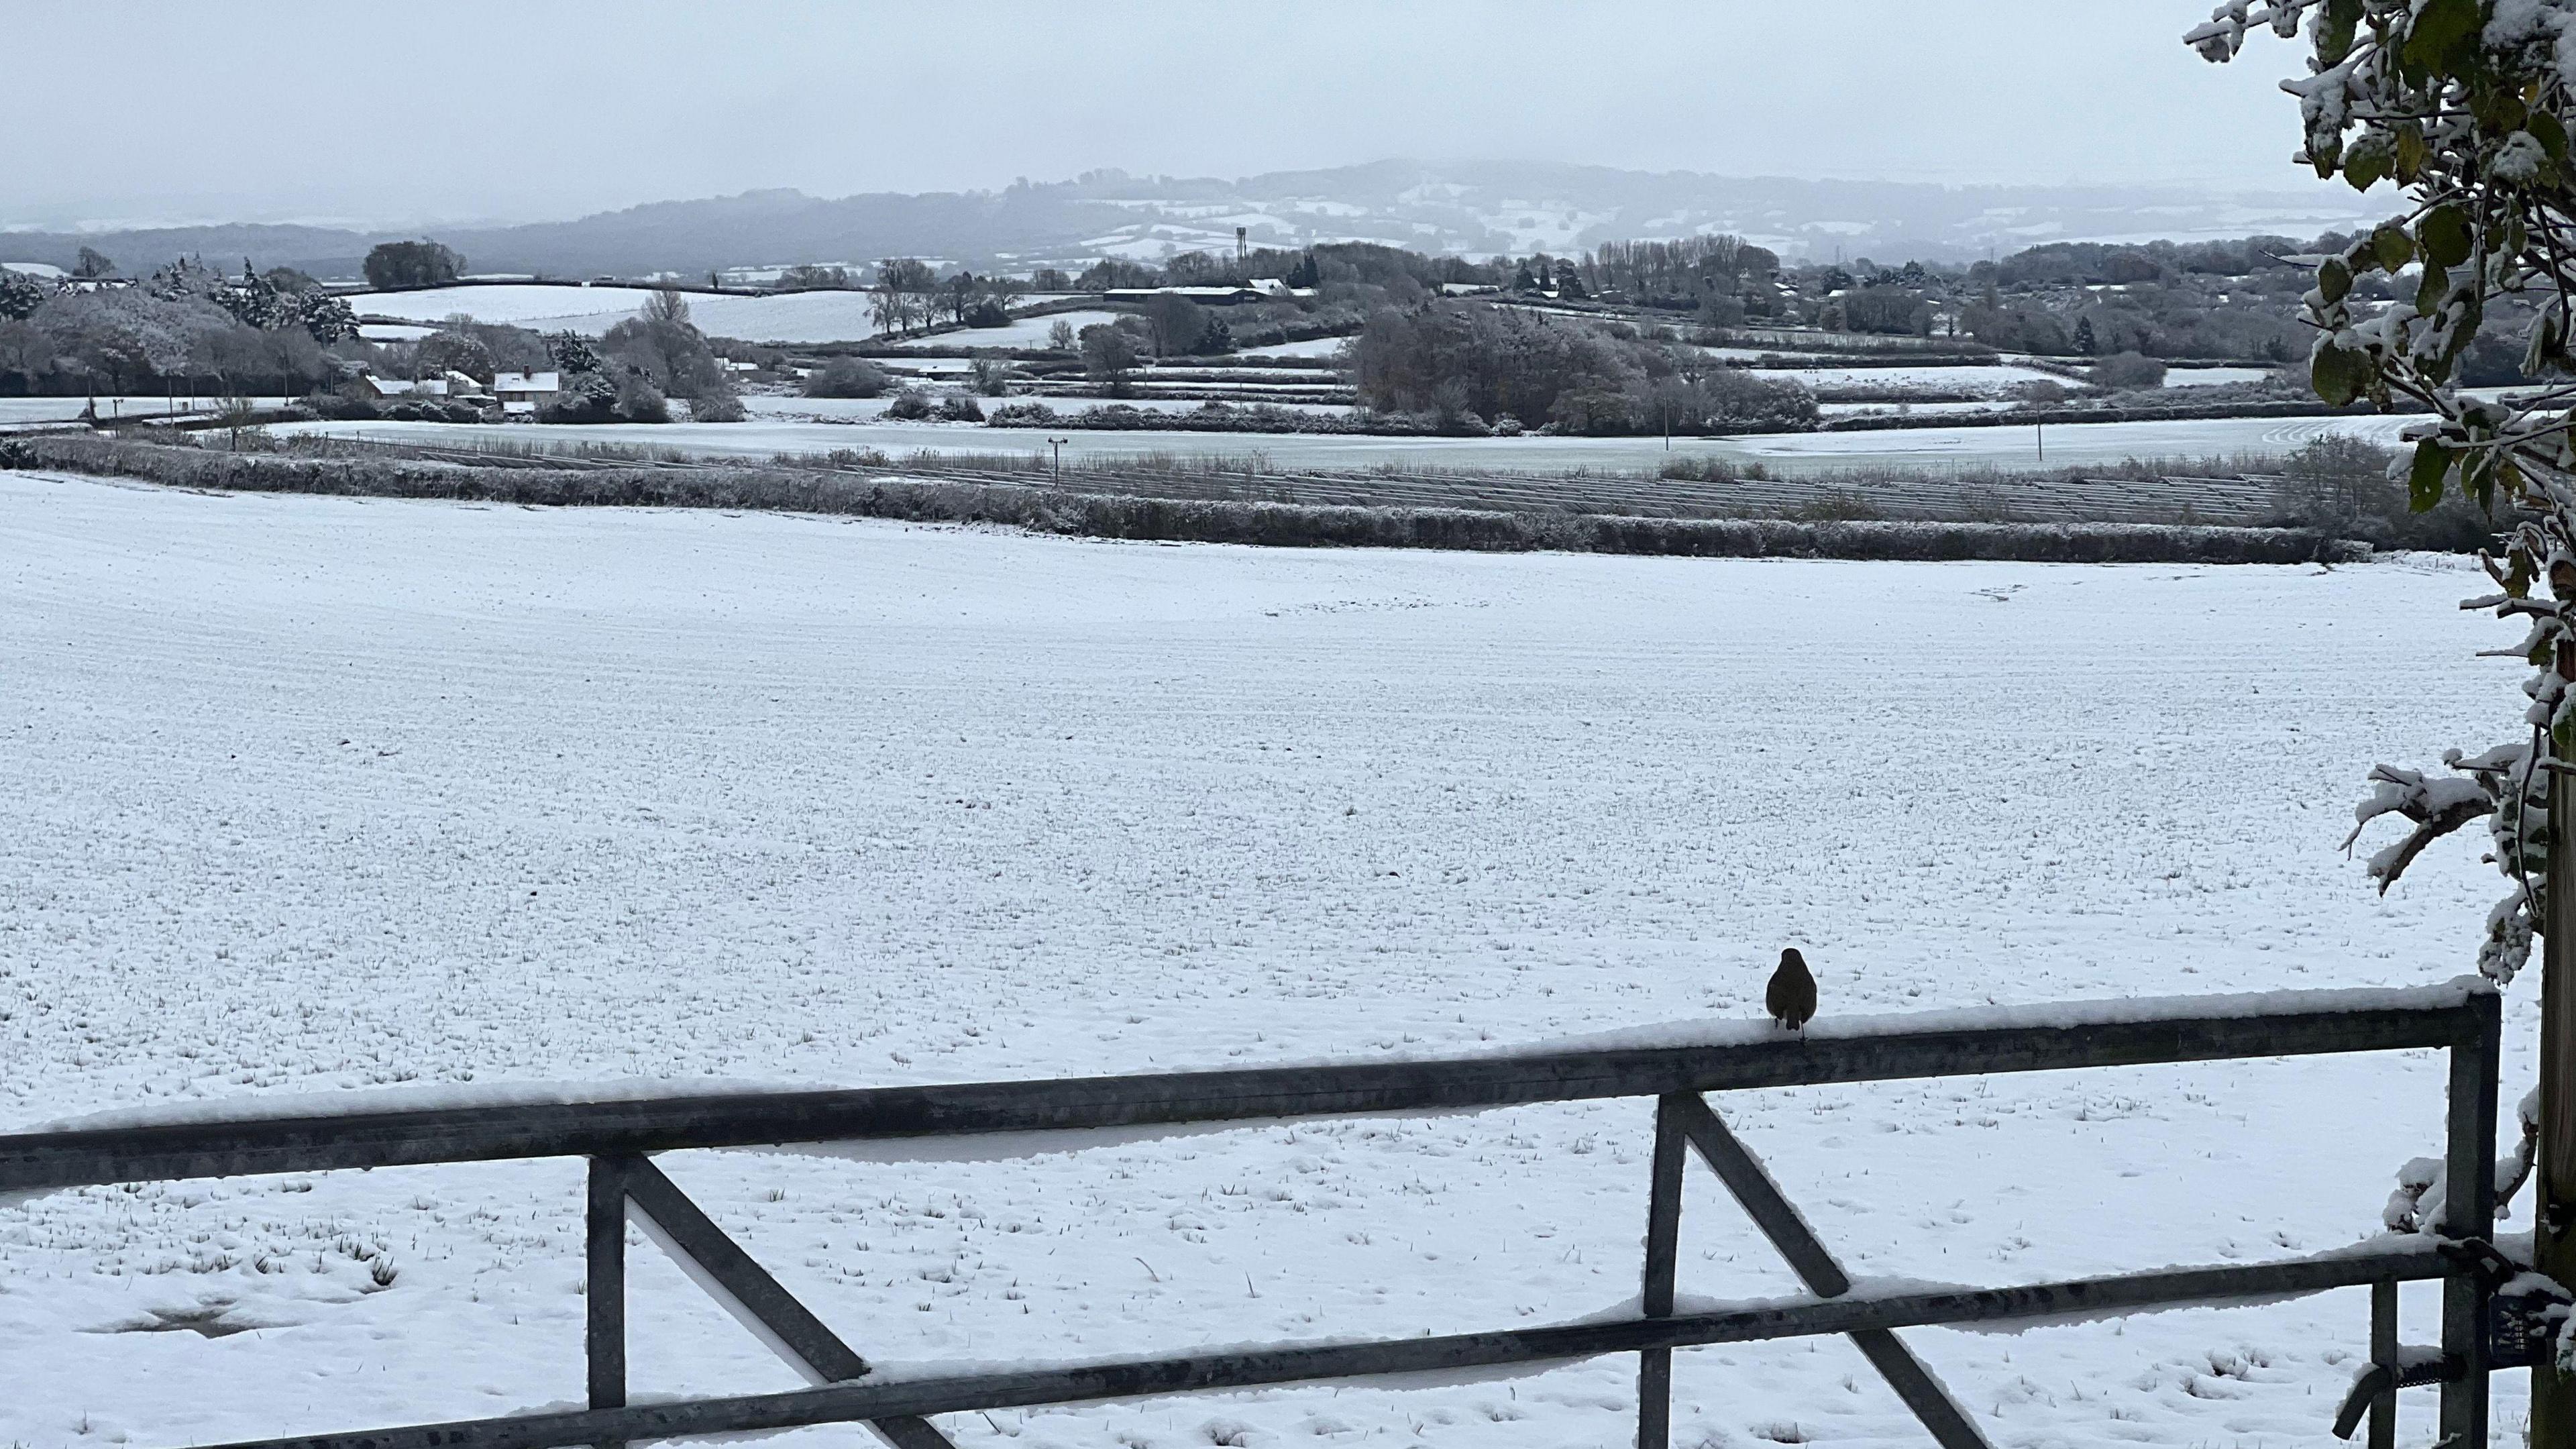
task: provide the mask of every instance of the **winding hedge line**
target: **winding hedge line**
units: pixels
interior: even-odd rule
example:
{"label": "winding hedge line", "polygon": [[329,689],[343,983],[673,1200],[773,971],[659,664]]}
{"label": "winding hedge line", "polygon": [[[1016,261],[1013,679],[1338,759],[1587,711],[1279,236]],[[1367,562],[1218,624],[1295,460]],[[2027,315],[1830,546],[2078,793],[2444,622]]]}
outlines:
{"label": "winding hedge line", "polygon": [[771,466],[571,469],[475,466],[396,458],[317,458],[218,451],[72,435],[0,441],[0,467],[135,478],[195,489],[472,500],[539,505],[762,509],[939,522],[998,524],[1063,535],[1291,547],[1395,547],[1481,551],[1552,550],[1670,556],[2085,562],[2291,563],[2366,558],[2369,546],[2296,529],[2101,523],[2042,524],[1694,519],[1160,498],[1061,492],[1038,486],[861,476]]}

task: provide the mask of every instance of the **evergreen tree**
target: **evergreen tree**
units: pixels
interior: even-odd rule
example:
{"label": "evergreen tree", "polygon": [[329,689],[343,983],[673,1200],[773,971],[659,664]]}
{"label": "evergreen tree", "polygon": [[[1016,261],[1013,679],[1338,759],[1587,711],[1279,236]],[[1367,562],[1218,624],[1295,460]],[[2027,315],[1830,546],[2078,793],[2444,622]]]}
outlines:
{"label": "evergreen tree", "polygon": [[557,368],[567,374],[578,375],[598,372],[600,365],[598,354],[584,338],[568,330],[563,332],[547,335],[544,340],[550,357]]}
{"label": "evergreen tree", "polygon": [[2091,319],[2088,315],[2080,319],[2074,334],[2074,345],[2077,351],[2085,355],[2095,355],[2098,351],[2098,341]]}

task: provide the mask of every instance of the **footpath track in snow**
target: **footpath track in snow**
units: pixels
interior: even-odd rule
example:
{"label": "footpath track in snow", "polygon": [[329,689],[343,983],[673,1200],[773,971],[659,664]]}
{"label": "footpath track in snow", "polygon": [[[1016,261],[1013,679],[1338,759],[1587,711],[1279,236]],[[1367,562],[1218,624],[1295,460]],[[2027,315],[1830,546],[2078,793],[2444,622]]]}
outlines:
{"label": "footpath track in snow", "polygon": [[[0,474],[0,1126],[252,1095],[586,1083],[888,1085],[1411,1054],[1696,1018],[1750,1019],[1781,943],[1817,964],[1828,1015],[2132,994],[2422,983],[2456,975],[2497,880],[2464,849],[2436,851],[2385,901],[2334,850],[2368,764],[2487,743],[2518,697],[2489,622],[2451,608],[2479,579],[2446,560],[2337,569],[1863,564],[1160,547],[808,518],[194,493]],[[1512,1328],[1613,1308],[1636,1292],[1652,1114],[1635,1102],[1151,1136],[1035,1158],[871,1150],[679,1154],[670,1174],[864,1355],[909,1370],[1251,1341]],[[46,1366],[0,1399],[0,1443],[177,1444],[571,1405],[580,1395],[580,1169],[556,1161],[81,1190],[0,1206],[0,1361]],[[1858,1279],[2002,1283],[2323,1251],[2370,1233],[2396,1166],[2440,1140],[2440,1064],[2403,1055],[1738,1093],[1719,1104]],[[2003,1334],[1908,1332],[2000,1444],[2316,1442],[2366,1339],[2362,1293]],[[943,1424],[963,1444],[1617,1443],[1633,1421],[1633,1363],[1623,1357],[1517,1377],[960,1416]],[[1914,1444],[1918,1429],[1846,1344],[1826,1341],[1700,1349],[1676,1357],[1676,1444]],[[632,1282],[637,1392],[753,1392],[797,1381],[646,1248]],[[1797,1291],[1755,1230],[1704,1181],[1683,1212],[1681,1291],[1728,1299]],[[2508,999],[2507,1103],[2529,1085],[2530,996]],[[2503,1375],[2496,1423],[2519,1428],[2520,1383]],[[2431,1335],[2431,1293],[2415,1290],[2407,1337]]]}

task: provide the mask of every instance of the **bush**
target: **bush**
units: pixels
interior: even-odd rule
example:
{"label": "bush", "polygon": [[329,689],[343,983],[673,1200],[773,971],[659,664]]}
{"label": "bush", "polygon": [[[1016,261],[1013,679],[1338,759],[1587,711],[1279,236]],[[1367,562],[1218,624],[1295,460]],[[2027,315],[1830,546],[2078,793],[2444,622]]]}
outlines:
{"label": "bush", "polygon": [[996,301],[988,299],[976,304],[966,312],[963,321],[967,328],[996,328],[1008,326],[1010,319],[1004,307]]}
{"label": "bush", "polygon": [[720,423],[738,423],[746,420],[747,413],[738,395],[729,388],[708,391],[690,401],[689,414],[691,422]]}
{"label": "bush", "polygon": [[1518,418],[1508,413],[1498,416],[1491,427],[1495,435],[1506,437],[1519,437],[1524,431],[1524,426]]}
{"label": "bush", "polygon": [[306,400],[319,417],[341,421],[365,421],[378,419],[382,414],[375,401],[354,388],[315,394]]}
{"label": "bush", "polygon": [[990,397],[1002,397],[1008,394],[1012,367],[1006,360],[992,357],[976,357],[971,364],[974,388],[977,393]]}
{"label": "bush", "polygon": [[541,423],[592,424],[616,421],[618,414],[618,391],[614,384],[598,372],[583,372],[565,378],[557,395],[541,407],[536,417]]}
{"label": "bush", "polygon": [[2102,359],[2091,368],[2090,378],[2097,386],[2114,390],[2159,388],[2164,385],[2167,368],[2164,362],[2133,351],[2125,351]]}
{"label": "bush", "polygon": [[928,393],[919,386],[909,386],[897,393],[884,412],[885,417],[906,421],[926,420],[933,415],[934,405]]}
{"label": "bush", "polygon": [[815,371],[805,379],[804,396],[820,398],[874,398],[882,395],[890,384],[887,374],[874,363],[858,358],[840,358]]}
{"label": "bush", "polygon": [[623,421],[642,423],[667,423],[672,419],[667,400],[650,382],[639,376],[629,375],[617,387],[617,415]]}
{"label": "bush", "polygon": [[939,407],[937,416],[941,421],[982,423],[985,419],[983,411],[971,396],[961,394],[946,398]]}

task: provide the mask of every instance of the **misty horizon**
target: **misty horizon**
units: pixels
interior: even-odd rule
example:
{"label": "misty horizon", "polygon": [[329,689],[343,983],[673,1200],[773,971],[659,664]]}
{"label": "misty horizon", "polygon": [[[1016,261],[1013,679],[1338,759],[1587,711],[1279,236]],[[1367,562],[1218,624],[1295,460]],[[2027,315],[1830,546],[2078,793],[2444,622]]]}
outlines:
{"label": "misty horizon", "polygon": [[[20,148],[0,183],[0,229],[74,230],[249,222],[381,228],[554,223],[643,205],[784,189],[818,198],[991,192],[1113,168],[1139,178],[1230,180],[1410,157],[1602,166],[1657,175],[1957,186],[2085,186],[2295,197],[2332,190],[2291,163],[2276,75],[2203,63],[2176,42],[2207,11],[2203,0],[2088,10],[2010,3],[1959,16],[1832,0],[1791,13],[1761,6],[1576,8],[1429,4],[1388,11],[1315,7],[1178,32],[1152,6],[1000,7],[964,47],[944,17],[899,7],[738,6],[717,23],[684,6],[443,7],[436,25],[405,14],[292,4],[157,11],[118,33],[119,106],[97,107],[94,38],[115,7],[30,4],[12,9],[13,85],[0,99],[0,127],[58,143]],[[353,81],[399,102],[390,114],[352,116],[337,97]],[[221,152],[201,151],[216,115]]]}

